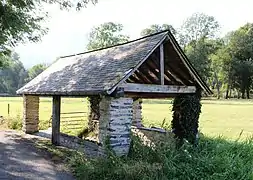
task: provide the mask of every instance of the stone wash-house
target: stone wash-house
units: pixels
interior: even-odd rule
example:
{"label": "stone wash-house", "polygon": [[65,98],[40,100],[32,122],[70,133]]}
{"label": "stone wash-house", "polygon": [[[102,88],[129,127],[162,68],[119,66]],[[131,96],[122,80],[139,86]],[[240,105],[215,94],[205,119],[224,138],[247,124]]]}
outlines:
{"label": "stone wash-house", "polygon": [[16,92],[23,95],[24,102],[23,131],[27,133],[33,133],[38,131],[39,115],[39,96],[53,96],[52,123],[52,143],[56,144],[60,144],[60,108],[62,96],[79,97],[89,97],[89,128],[97,131],[99,142],[103,144],[107,140],[114,151],[120,155],[128,153],[131,140],[130,133],[132,125],[134,126],[141,127],[141,99],[146,98],[163,98],[174,97],[180,94],[194,94],[199,89],[210,95],[210,90],[200,77],[185,55],[173,36],[168,30],[128,42],[110,47],[87,52],[73,55],[65,56],[59,59],[43,72],[23,87]]}

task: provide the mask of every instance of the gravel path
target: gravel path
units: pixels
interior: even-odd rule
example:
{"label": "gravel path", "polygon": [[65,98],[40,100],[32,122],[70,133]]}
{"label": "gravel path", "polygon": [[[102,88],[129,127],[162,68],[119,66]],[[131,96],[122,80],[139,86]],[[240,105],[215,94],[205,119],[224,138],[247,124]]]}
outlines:
{"label": "gravel path", "polygon": [[13,131],[0,131],[0,180],[70,180],[74,179],[71,173],[67,172],[62,163],[58,162],[57,163],[52,161],[49,153],[45,151],[37,149],[34,145],[32,138],[27,138],[28,135],[23,135],[17,132]]}

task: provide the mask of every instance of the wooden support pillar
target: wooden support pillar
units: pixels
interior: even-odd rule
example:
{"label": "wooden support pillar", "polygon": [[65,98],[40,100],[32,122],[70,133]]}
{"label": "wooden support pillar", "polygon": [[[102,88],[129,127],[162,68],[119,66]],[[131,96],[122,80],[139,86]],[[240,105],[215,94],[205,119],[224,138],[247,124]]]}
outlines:
{"label": "wooden support pillar", "polygon": [[61,96],[53,96],[52,113],[52,144],[57,145],[61,144],[60,143],[60,119],[61,103]]}
{"label": "wooden support pillar", "polygon": [[164,85],[164,48],[162,43],[160,46],[160,81],[161,85]]}

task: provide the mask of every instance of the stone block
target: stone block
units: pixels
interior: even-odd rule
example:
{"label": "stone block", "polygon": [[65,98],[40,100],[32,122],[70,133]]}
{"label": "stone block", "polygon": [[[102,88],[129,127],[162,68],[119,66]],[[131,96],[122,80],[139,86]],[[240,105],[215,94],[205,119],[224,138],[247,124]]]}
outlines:
{"label": "stone block", "polygon": [[138,100],[133,101],[133,118],[132,125],[137,127],[141,127],[143,126],[142,123],[142,100],[140,99],[136,99]]}
{"label": "stone block", "polygon": [[130,98],[123,98],[103,97],[100,103],[99,136],[99,142],[103,144],[108,138],[113,151],[119,156],[128,154],[130,146],[131,140],[130,141],[131,126],[133,117],[133,113],[132,106],[133,100]]}
{"label": "stone block", "polygon": [[23,123],[22,130],[26,133],[33,133],[38,132],[39,128],[39,96],[25,95],[23,97]]}

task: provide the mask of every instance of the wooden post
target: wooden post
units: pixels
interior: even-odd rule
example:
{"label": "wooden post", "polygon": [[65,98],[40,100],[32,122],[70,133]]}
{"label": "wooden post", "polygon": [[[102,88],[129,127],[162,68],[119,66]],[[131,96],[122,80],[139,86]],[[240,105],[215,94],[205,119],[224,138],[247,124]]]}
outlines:
{"label": "wooden post", "polygon": [[10,104],[8,104],[8,117],[10,114]]}
{"label": "wooden post", "polygon": [[61,97],[59,96],[53,96],[52,113],[52,144],[57,145],[61,144],[60,143],[60,118],[61,102]]}
{"label": "wooden post", "polygon": [[161,85],[164,85],[164,48],[162,43],[160,46],[160,81]]}

